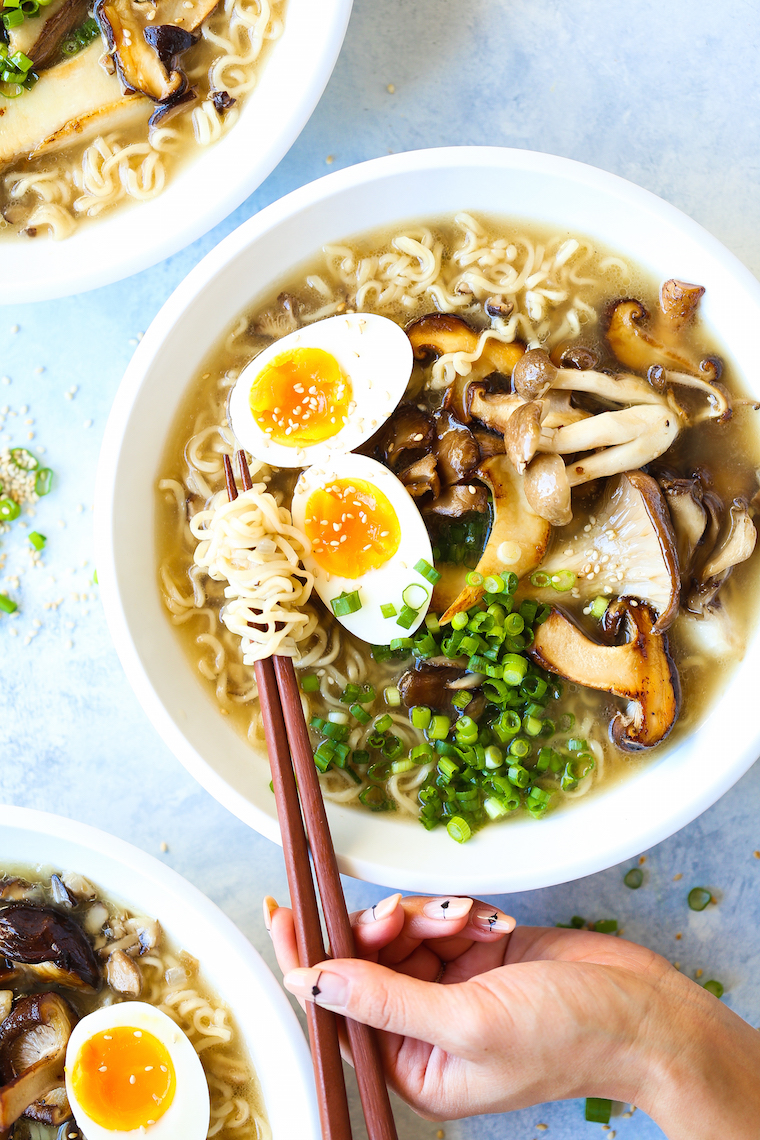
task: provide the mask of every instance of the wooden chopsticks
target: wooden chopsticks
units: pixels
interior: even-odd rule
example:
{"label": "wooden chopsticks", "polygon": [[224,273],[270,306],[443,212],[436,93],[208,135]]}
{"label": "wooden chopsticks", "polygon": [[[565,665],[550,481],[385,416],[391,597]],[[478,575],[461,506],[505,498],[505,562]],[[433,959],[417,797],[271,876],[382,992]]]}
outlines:
{"label": "wooden chopsticks", "polygon": [[[326,958],[309,855],[310,846],[333,957],[354,957],[355,946],[303,710],[300,691],[291,658],[278,656],[255,662],[255,672],[269,756],[301,965],[311,966]],[[307,1018],[324,1140],[352,1140],[337,1032],[337,1018],[330,1012],[308,1001]],[[376,1037],[371,1027],[345,1019],[369,1140],[398,1140]],[[228,455],[223,457],[228,496],[233,501],[238,493]],[[252,483],[244,452],[237,452],[243,489],[250,489]]]}

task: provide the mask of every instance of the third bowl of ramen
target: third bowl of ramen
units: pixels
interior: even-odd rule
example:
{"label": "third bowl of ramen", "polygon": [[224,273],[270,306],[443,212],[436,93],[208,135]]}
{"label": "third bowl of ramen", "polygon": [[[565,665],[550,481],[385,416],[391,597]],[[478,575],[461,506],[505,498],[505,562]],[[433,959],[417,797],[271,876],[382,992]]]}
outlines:
{"label": "third bowl of ramen", "polygon": [[[98,507],[99,577],[116,646],[144,707],[178,756],[214,795],[263,833],[278,837],[253,671],[256,658],[277,652],[294,658],[341,869],[376,881],[421,889],[511,890],[546,885],[608,866],[665,837],[715,800],[755,759],[759,735],[746,708],[755,659],[756,510],[760,453],[751,367],[758,284],[722,247],[676,210],[614,177],[549,156],[463,148],[380,159],[302,189],[245,225],[200,265],[155,320],[122,385],[106,435]],[[253,486],[229,503],[222,464],[243,451]]]}
{"label": "third bowl of ramen", "polygon": [[0,290],[0,301],[35,301],[71,294],[122,279],[181,249],[228,215],[271,172],[298,135],[322,94],[342,44],[352,0],[326,0],[316,8],[301,0],[4,0],[0,5],[0,241],[18,266],[12,285]]}

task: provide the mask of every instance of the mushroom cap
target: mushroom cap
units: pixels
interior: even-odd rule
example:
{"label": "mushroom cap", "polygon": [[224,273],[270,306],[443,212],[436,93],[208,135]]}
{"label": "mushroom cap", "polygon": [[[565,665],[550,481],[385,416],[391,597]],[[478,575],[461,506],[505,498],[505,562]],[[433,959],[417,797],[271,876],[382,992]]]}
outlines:
{"label": "mushroom cap", "polygon": [[535,400],[544,394],[551,386],[556,376],[557,369],[544,349],[531,349],[522,356],[515,365],[512,374],[512,380],[515,391],[525,400]]}
{"label": "mushroom cap", "polygon": [[523,488],[526,499],[536,513],[554,526],[564,526],[572,520],[571,489],[564,462],[559,455],[552,453],[540,453],[532,461],[525,471]]}
{"label": "mushroom cap", "polygon": [[97,991],[101,984],[100,970],[93,950],[85,934],[74,919],[57,911],[51,907],[12,903],[0,911],[0,954],[11,962],[21,964],[45,980],[58,982],[63,985],[91,992]]}
{"label": "mushroom cap", "polygon": [[504,431],[504,440],[506,452],[517,471],[522,474],[538,450],[542,438],[541,419],[542,408],[540,403],[532,402],[520,405],[507,420]]}
{"label": "mushroom cap", "polygon": [[660,294],[660,307],[663,319],[674,331],[678,331],[694,314],[705,291],[704,287],[695,285],[675,279],[670,279],[661,285]]}
{"label": "mushroom cap", "polygon": [[[610,480],[601,502],[593,508],[590,523],[584,515],[573,532],[557,535],[551,552],[539,569],[550,576],[571,570],[576,575],[575,596],[581,605],[599,595],[632,597],[649,604],[658,615],[653,632],[659,633],[668,628],[678,614],[681,582],[675,536],[667,506],[659,486],[653,478],[640,471],[631,471]],[[536,592],[545,600],[557,599],[556,592],[549,587]]]}
{"label": "mushroom cap", "polygon": [[670,732],[680,709],[680,685],[677,672],[669,654],[666,636],[654,632],[654,615],[648,606],[626,599],[617,603],[624,626],[625,643],[621,645],[601,645],[588,638],[568,616],[557,609],[553,610],[546,622],[537,627],[534,641],[528,652],[540,666],[578,684],[621,697],[627,701],[626,711],[616,715],[610,723],[610,736],[619,747],[628,751],[636,751],[659,744]]}

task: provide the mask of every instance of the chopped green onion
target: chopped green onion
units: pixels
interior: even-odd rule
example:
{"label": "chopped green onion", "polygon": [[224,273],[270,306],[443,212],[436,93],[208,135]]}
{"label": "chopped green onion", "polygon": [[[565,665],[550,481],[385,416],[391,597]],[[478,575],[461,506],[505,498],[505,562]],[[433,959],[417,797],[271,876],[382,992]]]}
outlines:
{"label": "chopped green onion", "polygon": [[639,889],[642,885],[644,876],[642,870],[638,867],[632,867],[625,875],[623,880],[625,885],[629,888],[635,890]]}
{"label": "chopped green onion", "polygon": [[393,603],[381,604],[380,608],[382,616],[386,619],[397,615],[397,609]]}
{"label": "chopped green onion", "polygon": [[416,764],[423,764],[432,761],[433,755],[430,751],[427,744],[421,744],[413,747],[409,754],[411,760]]}
{"label": "chopped green onion", "polygon": [[385,688],[384,693],[384,698],[387,705],[391,707],[398,707],[401,703],[401,695],[397,686],[390,686]]}
{"label": "chopped green onion", "polygon": [[528,771],[520,765],[513,765],[509,767],[507,775],[509,782],[520,789],[524,789],[530,783],[530,776]]}
{"label": "chopped green onion", "polygon": [[7,30],[20,26],[24,20],[24,13],[19,9],[14,10],[3,13],[2,18],[3,27]]}
{"label": "chopped green onion", "polygon": [[434,635],[439,633],[441,628],[438,616],[436,614],[428,613],[425,618],[425,626],[428,631],[429,632]]}
{"label": "chopped green onion", "polygon": [[[36,471],[39,467],[39,461],[28,449],[21,447],[11,449],[10,456],[12,463],[18,468],[25,471],[30,472]],[[15,55],[23,55],[20,52]],[[31,59],[28,64],[31,66]],[[15,56],[10,58],[14,60]]]}
{"label": "chopped green onion", "polygon": [[18,503],[14,500],[8,497],[0,498],[0,522],[9,522],[15,520],[21,514],[21,509]]}
{"label": "chopped green onion", "polygon": [[700,912],[704,910],[710,902],[712,898],[712,894],[708,889],[701,887],[695,887],[688,893],[688,906],[694,911]]}
{"label": "chopped green onion", "polygon": [[330,710],[328,714],[328,721],[331,723],[341,725],[347,725],[349,722],[349,718],[347,713],[341,710]]}
{"label": "chopped green onion", "polygon": [[416,728],[423,730],[427,729],[431,722],[432,714],[430,708],[423,706],[414,706],[410,711],[410,717],[412,725]]}
{"label": "chopped green onion", "polygon": [[9,614],[15,613],[18,608],[17,603],[6,595],[0,593],[0,611]]}
{"label": "chopped green onion", "polygon": [[431,585],[435,585],[441,579],[441,574],[424,559],[420,559],[414,566],[414,570],[423,576]]}
{"label": "chopped green onion", "polygon": [[414,761],[408,757],[407,758],[394,760],[391,765],[391,775],[395,775],[402,774],[414,768],[415,766]]}
{"label": "chopped green onion", "polygon": [[355,750],[352,754],[352,762],[356,765],[362,766],[368,764],[370,758],[369,753],[365,750]]}
{"label": "chopped green onion", "polygon": [[375,732],[382,733],[387,731],[392,727],[393,721],[391,716],[386,713],[378,717],[375,722],[373,727]]}
{"label": "chopped green onion", "polygon": [[454,694],[451,700],[452,705],[459,710],[463,710],[469,705],[472,698],[472,692],[465,690],[460,690]]}
{"label": "chopped green onion", "polygon": [[611,1114],[612,1104],[611,1100],[602,1098],[591,1097],[587,1097],[585,1101],[585,1117],[586,1121],[594,1122],[604,1124],[609,1124]]}
{"label": "chopped green onion", "polygon": [[463,817],[459,816],[453,816],[449,821],[447,825],[447,831],[450,837],[459,843],[464,843],[469,839],[472,833],[469,825]]}
{"label": "chopped green onion", "polygon": [[428,730],[428,738],[434,740],[445,740],[451,727],[451,722],[449,716],[436,715],[432,717]]}
{"label": "chopped green onion", "polygon": [[714,979],[711,979],[704,983],[704,987],[703,988],[719,999],[723,996],[724,990],[722,983]]}
{"label": "chopped green onion", "polygon": [[364,709],[360,704],[355,703],[350,706],[349,711],[360,724],[367,724],[371,718],[371,714]]}
{"label": "chopped green onion", "polygon": [[542,589],[547,588],[550,584],[550,577],[545,571],[538,570],[531,574],[530,579],[531,584],[536,588]]}
{"label": "chopped green onion", "polygon": [[377,785],[372,785],[360,791],[359,798],[360,802],[371,810],[375,812],[395,810],[395,803],[386,797],[381,787]]}
{"label": "chopped green onion", "polygon": [[372,703],[376,697],[376,693],[374,687],[370,684],[365,684],[362,689],[362,693],[360,699],[360,703],[365,704]]}
{"label": "chopped green onion", "polygon": [[344,704],[351,704],[359,699],[362,691],[361,686],[355,683],[349,682],[344,689],[339,699]]}
{"label": "chopped green onion", "polygon": [[519,582],[517,575],[511,571],[506,572],[502,572],[501,576],[504,583],[506,592],[511,595],[516,592]]}
{"label": "chopped green onion", "polygon": [[595,932],[610,934],[616,932],[618,928],[617,920],[611,919],[609,920],[599,920],[593,924]]}
{"label": "chopped green onion", "polygon": [[358,593],[360,591],[356,590],[349,593],[344,591],[330,602],[332,609],[336,617],[344,617],[356,612],[362,608],[362,603]]}
{"label": "chopped green onion", "polygon": [[35,482],[35,491],[38,496],[42,497],[48,494],[52,490],[53,476],[53,471],[49,468],[40,468],[37,472]]}
{"label": "chopped green onion", "polygon": [[602,596],[597,596],[590,605],[590,613],[595,619],[600,620],[604,616],[609,604],[609,600]]}
{"label": "chopped green onion", "polygon": [[413,639],[409,637],[393,638],[389,647],[391,651],[395,652],[412,649],[414,644]]}
{"label": "chopped green onion", "polygon": [[[320,680],[316,673],[312,673],[302,676],[300,686],[303,692],[317,692],[320,688]],[[30,534],[30,541],[32,537]]]}
{"label": "chopped green onion", "polygon": [[476,571],[470,571],[466,577],[466,585],[472,587],[478,587],[482,586],[484,580],[482,574]]}
{"label": "chopped green onion", "polygon": [[575,724],[575,716],[571,713],[565,713],[560,716],[558,723],[559,732],[566,732],[571,731]]}
{"label": "chopped green onion", "polygon": [[568,570],[563,570],[551,575],[550,583],[553,589],[559,592],[566,592],[572,589],[576,583],[576,574]]}
{"label": "chopped green onion", "polygon": [[485,591],[488,593],[497,594],[505,591],[505,583],[501,577],[489,576],[485,578],[483,583]]}
{"label": "chopped green onion", "polygon": [[467,627],[469,619],[466,612],[459,612],[452,617],[451,624],[453,629],[457,630],[461,630]]}
{"label": "chopped green onion", "polygon": [[397,625],[398,625],[407,630],[411,628],[418,616],[418,610],[412,608],[407,605],[404,605],[400,614],[397,619]]}

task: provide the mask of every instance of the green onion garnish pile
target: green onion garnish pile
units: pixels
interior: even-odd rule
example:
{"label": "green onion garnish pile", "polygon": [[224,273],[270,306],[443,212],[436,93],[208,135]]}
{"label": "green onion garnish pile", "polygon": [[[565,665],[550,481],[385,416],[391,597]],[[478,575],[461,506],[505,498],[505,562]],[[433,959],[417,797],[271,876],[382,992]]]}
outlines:
{"label": "green onion garnish pile", "polygon": [[[347,742],[354,727],[370,723],[374,689],[348,684],[340,700],[348,706],[347,715],[311,718],[310,726],[323,738],[316,749],[315,762],[322,773],[334,767],[346,770],[359,784],[370,781],[358,798],[374,811],[395,810],[395,804],[383,787],[388,778],[422,765],[433,765],[419,790],[420,821],[427,830],[443,825],[456,842],[463,842],[488,821],[503,818],[522,807],[537,819],[545,814],[556,790],[574,790],[595,766],[587,741],[570,735],[575,717],[553,711],[563,691],[556,678],[537,667],[525,652],[533,640],[535,627],[547,619],[551,607],[527,600],[517,605],[513,596],[519,582],[512,572],[485,581],[486,590],[480,602],[466,613],[457,614],[449,627],[441,627],[437,616],[431,614],[413,636],[394,637],[388,646],[372,646],[373,660],[408,665],[434,657],[467,658],[467,669],[483,677],[479,687],[486,705],[476,718],[466,713],[475,693],[463,688],[452,695],[452,714],[420,706],[409,709],[410,723],[424,735],[424,742],[408,750],[393,730],[393,718],[387,713],[376,717],[364,749],[352,751]],[[309,673],[301,681],[304,692],[317,692],[320,679]],[[399,691],[392,685],[384,691],[387,706],[399,707]]]}

